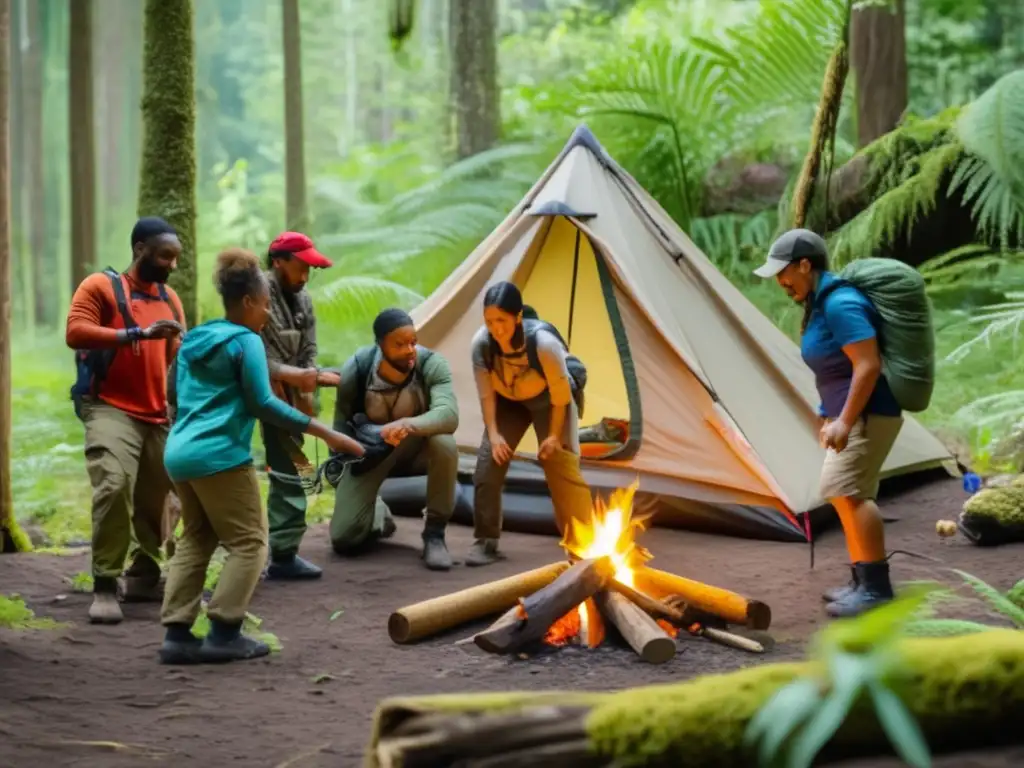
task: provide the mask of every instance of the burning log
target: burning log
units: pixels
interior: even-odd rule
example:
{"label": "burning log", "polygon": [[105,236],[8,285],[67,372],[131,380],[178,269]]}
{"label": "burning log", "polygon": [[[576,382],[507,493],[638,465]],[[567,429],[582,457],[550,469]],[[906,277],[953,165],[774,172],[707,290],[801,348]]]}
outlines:
{"label": "burning log", "polygon": [[680,609],[663,600],[656,599],[636,589],[617,580],[612,580],[608,587],[623,595],[653,617],[665,618],[677,623],[683,621],[683,614]]}
{"label": "burning log", "polygon": [[514,653],[524,646],[542,639],[553,624],[603,588],[614,573],[614,566],[609,556],[595,559],[579,561],[570,567],[549,584],[528,597],[520,600],[519,611],[507,613],[490,627],[474,637],[477,646],[488,652],[503,654]]}
{"label": "burning log", "polygon": [[643,660],[649,663],[657,664],[666,662],[673,658],[676,652],[676,643],[656,621],[627,597],[617,591],[607,590],[597,594],[595,599],[603,615],[615,626],[626,641]]}
{"label": "burning log", "polygon": [[570,567],[567,562],[556,562],[544,567],[401,608],[391,614],[388,623],[389,634],[394,643],[410,643],[455,627],[514,607],[520,599],[550,585]]}
{"label": "burning log", "polygon": [[637,588],[643,592],[662,598],[672,595],[680,595],[688,605],[705,612],[720,617],[731,624],[743,625],[756,630],[767,630],[771,622],[771,609],[764,603],[748,599],[734,592],[695,581],[663,571],[644,566],[636,569],[634,578]]}

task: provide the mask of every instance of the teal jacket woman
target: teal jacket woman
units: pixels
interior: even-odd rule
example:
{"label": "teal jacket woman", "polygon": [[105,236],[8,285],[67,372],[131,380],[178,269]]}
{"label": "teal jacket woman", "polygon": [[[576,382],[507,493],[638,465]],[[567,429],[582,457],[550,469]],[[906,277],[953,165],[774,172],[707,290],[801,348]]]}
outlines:
{"label": "teal jacket woman", "polygon": [[229,469],[253,463],[250,448],[256,420],[263,420],[290,432],[304,433],[312,419],[275,396],[271,388],[266,353],[261,336],[249,329],[224,318],[199,325],[186,336],[179,352],[175,389],[177,400],[177,416],[165,447],[165,465],[172,480],[178,482],[204,477]]}
{"label": "teal jacket woman", "polygon": [[[175,378],[176,420],[166,442],[164,461],[181,503],[182,535],[171,559],[161,616],[166,632],[159,654],[162,663],[183,664],[251,659],[270,653],[266,644],[241,634],[241,626],[267,557],[268,524],[249,447],[257,418],[294,432],[304,432],[324,440],[333,451],[363,455],[363,446],[277,399],[271,390],[266,352],[258,332],[269,316],[269,289],[255,255],[239,248],[219,254],[216,279],[227,317],[197,327],[187,335],[177,357]],[[228,552],[219,580],[207,607],[211,630],[202,641],[190,632],[198,615],[209,561],[219,545]]]}

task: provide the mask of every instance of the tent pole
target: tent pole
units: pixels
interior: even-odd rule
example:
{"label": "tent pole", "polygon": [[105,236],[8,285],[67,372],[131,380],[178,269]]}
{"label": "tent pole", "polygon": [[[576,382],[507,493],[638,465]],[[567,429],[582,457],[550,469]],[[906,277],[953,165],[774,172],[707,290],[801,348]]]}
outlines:
{"label": "tent pole", "polygon": [[572,334],[574,315],[574,311],[578,273],[581,232],[577,226],[576,231],[574,251],[574,259],[570,301],[568,326],[567,335],[567,346],[571,349]]}

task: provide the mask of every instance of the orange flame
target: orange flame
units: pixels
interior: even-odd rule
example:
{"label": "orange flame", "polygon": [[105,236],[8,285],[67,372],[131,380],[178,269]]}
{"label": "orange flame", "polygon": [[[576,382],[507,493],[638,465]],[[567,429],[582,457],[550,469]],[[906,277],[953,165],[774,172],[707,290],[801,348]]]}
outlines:
{"label": "orange flame", "polygon": [[569,554],[582,559],[610,556],[615,567],[615,579],[626,586],[634,587],[634,570],[652,558],[649,552],[635,543],[635,535],[645,529],[647,518],[633,518],[633,499],[639,484],[638,480],[627,488],[614,490],[606,504],[601,498],[596,499],[589,521],[571,519],[565,530],[561,545]]}
{"label": "orange flame", "polygon": [[581,628],[581,614],[579,608],[573,608],[572,610],[554,622],[548,630],[544,638],[544,642],[553,646],[563,646],[571,642],[579,635]]}
{"label": "orange flame", "polygon": [[656,622],[668,635],[670,637],[674,639],[678,636],[679,629],[664,619],[657,619]]}

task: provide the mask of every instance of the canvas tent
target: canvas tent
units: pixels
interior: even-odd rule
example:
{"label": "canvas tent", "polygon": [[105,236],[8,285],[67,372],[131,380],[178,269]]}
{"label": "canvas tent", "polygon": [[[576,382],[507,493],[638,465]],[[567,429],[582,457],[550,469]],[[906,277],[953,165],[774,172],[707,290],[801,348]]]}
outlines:
{"label": "canvas tent", "polygon": [[[817,487],[823,452],[817,442],[814,379],[801,360],[797,346],[731,284],[644,189],[609,157],[586,126],[580,126],[541,178],[498,228],[413,312],[422,344],[443,354],[451,363],[460,409],[460,482],[457,520],[470,514],[474,458],[484,429],[470,364],[470,340],[482,323],[482,298],[487,287],[499,280],[513,280],[542,319],[554,323],[589,370],[583,425],[605,417],[628,421],[628,440],[608,448],[606,458],[583,460],[585,477],[597,493],[639,480],[642,501],[656,511],[655,523],[707,529],[762,538],[804,540],[803,514],[823,506]],[[537,444],[532,431],[520,447],[506,483],[505,508],[509,528],[552,529],[552,517],[541,470],[532,459]],[[909,416],[883,471],[890,476],[953,463],[941,442]],[[396,479],[387,482],[383,496],[393,506],[417,495],[416,513],[422,505],[422,479]]]}

